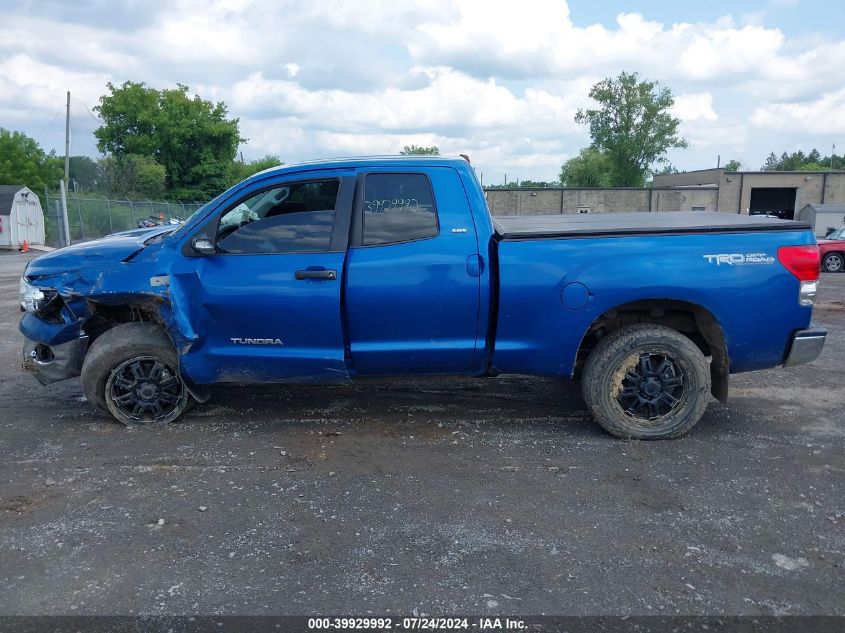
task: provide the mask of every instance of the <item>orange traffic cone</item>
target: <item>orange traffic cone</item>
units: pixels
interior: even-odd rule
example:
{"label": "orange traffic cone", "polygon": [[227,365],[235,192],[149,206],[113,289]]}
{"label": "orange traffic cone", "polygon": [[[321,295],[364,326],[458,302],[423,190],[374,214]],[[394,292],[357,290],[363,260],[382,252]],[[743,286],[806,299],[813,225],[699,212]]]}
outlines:
{"label": "orange traffic cone", "polygon": [[22,245],[21,252],[26,253],[30,252],[29,251],[29,245],[27,240],[24,240]]}

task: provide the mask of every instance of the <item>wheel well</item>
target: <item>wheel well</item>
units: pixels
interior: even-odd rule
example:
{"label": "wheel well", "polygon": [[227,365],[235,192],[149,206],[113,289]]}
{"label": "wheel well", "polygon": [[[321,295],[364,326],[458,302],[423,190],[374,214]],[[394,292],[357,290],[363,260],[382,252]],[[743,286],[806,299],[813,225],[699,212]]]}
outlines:
{"label": "wheel well", "polygon": [[595,345],[606,335],[625,326],[640,323],[652,323],[666,326],[683,334],[696,344],[705,356],[711,357],[712,395],[724,403],[728,394],[728,383],[729,361],[723,329],[713,315],[706,309],[698,305],[684,301],[661,299],[637,301],[621,305],[609,310],[597,318],[588,329],[582,340],[577,354],[576,369],[580,369]]}
{"label": "wheel well", "polygon": [[[131,323],[148,323],[159,327],[162,335],[178,354],[178,349],[162,320],[157,302],[140,302],[113,304],[105,304],[94,302],[89,302],[89,309],[92,314],[85,323],[84,329],[89,338],[88,352],[96,339],[108,331],[120,325]],[[211,395],[210,387],[206,385],[197,385],[186,375],[182,374],[182,379],[186,387],[195,400],[202,403],[207,401]]]}
{"label": "wheel well", "polygon": [[135,322],[148,322],[161,324],[161,319],[157,307],[149,303],[136,303],[106,304],[92,301],[88,303],[91,314],[84,325],[85,333],[89,336],[89,345],[100,336],[107,331],[118,325]]}

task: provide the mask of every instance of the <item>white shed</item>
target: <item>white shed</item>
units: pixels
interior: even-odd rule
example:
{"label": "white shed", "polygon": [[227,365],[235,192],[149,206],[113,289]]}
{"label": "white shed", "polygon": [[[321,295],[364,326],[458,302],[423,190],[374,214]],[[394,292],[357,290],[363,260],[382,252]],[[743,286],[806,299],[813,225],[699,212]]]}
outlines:
{"label": "white shed", "polygon": [[29,245],[45,245],[45,226],[43,213],[38,196],[24,185],[0,185],[0,248],[20,248],[25,240]]}
{"label": "white shed", "polygon": [[813,226],[817,237],[822,238],[829,233],[830,229],[836,229],[845,227],[845,204],[840,203],[830,204],[811,204],[804,205],[798,215],[798,219],[806,222]]}

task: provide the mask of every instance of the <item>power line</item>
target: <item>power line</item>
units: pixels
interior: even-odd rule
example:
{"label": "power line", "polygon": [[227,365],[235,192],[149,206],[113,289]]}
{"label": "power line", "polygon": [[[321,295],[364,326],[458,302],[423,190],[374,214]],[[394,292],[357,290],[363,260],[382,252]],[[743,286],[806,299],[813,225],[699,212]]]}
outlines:
{"label": "power line", "polygon": [[49,135],[59,116],[62,112],[63,108],[60,108],[56,113],[51,122],[45,126],[39,134],[37,139],[39,146],[44,146],[44,141]]}
{"label": "power line", "polygon": [[98,123],[102,123],[102,119],[93,113],[91,109],[87,105],[84,101],[72,95],[72,100],[77,101],[82,104],[86,111],[93,120]]}
{"label": "power line", "polygon": [[[72,143],[73,148],[76,152],[84,148],[90,148],[94,149],[96,153],[100,153],[96,141],[92,141],[87,134],[81,137],[82,142],[78,144]],[[96,116],[83,100],[71,95],[71,100],[80,104],[81,104],[87,113],[96,124],[101,124],[103,120]],[[70,123],[72,136],[74,126],[73,121],[73,117],[71,117]]]}

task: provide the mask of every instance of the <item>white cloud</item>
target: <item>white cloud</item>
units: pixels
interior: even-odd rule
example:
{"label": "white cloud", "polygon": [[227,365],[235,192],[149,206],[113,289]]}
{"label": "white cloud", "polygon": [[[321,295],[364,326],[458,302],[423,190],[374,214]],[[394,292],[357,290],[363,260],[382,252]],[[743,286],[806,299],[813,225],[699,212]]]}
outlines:
{"label": "white cloud", "polygon": [[4,97],[0,103],[17,103],[21,109],[40,109],[53,110],[65,101],[64,97],[67,86],[74,86],[77,97],[92,103],[97,100],[108,77],[106,73],[72,71],[50,64],[45,64],[26,55],[19,54],[0,60],[0,80],[5,84]]}
{"label": "white cloud", "polygon": [[689,121],[703,119],[711,121],[715,121],[718,117],[712,106],[713,98],[710,92],[686,94],[676,96],[674,105],[672,109],[674,114],[683,121]]}
{"label": "white cloud", "polygon": [[758,69],[766,70],[771,60],[776,58],[777,52],[783,44],[784,38],[780,31],[756,26],[747,26],[740,29],[702,29],[693,36],[689,45],[683,48],[680,57],[680,69],[694,79],[709,79],[720,76],[740,74]]}
{"label": "white cloud", "polygon": [[[770,24],[786,0],[775,0],[754,13],[702,22],[666,24],[641,13],[619,13],[614,24],[580,24],[564,0],[524,0],[518,6],[506,0],[369,0],[365,2],[274,0],[151,0],[103,9],[101,0],[78,0],[67,9],[61,4],[26,3],[5,11],[0,30],[0,115],[8,124],[38,136],[62,105],[66,89],[91,107],[105,91],[105,82],[144,81],[159,88],[185,83],[205,97],[225,101],[250,140],[243,152],[249,157],[272,151],[288,162],[325,155],[394,152],[406,144],[435,144],[448,152],[470,152],[481,170],[541,179],[555,178],[562,162],[588,143],[584,129],[573,124],[574,111],[587,104],[588,88],[599,79],[629,69],[671,87],[677,96],[674,110],[692,147],[672,159],[686,169],[700,166],[701,156],[723,147],[741,157],[745,153],[767,154],[787,143],[816,143],[819,136],[844,129],[845,39],[832,40],[810,32],[792,39]],[[93,123],[84,111],[76,128],[88,131]],[[762,132],[776,130],[784,142]]]}
{"label": "white cloud", "polygon": [[845,134],[845,87],[836,91],[823,94],[819,99],[802,103],[777,103],[759,107],[755,109],[750,118],[752,125],[761,128],[780,131],[785,130],[795,131],[818,135]]}
{"label": "white cloud", "polygon": [[575,110],[565,99],[542,90],[528,89],[521,97],[492,79],[483,81],[446,68],[417,68],[413,71],[424,75],[429,79],[425,87],[409,90],[387,88],[364,95],[344,90],[306,90],[294,81],[267,79],[260,72],[234,84],[230,93],[229,103],[237,111],[265,117],[286,116],[320,122],[345,131],[390,130],[405,132],[425,129],[445,130],[457,127],[469,129],[514,126],[535,127],[545,125],[562,125],[575,129],[572,120]]}

